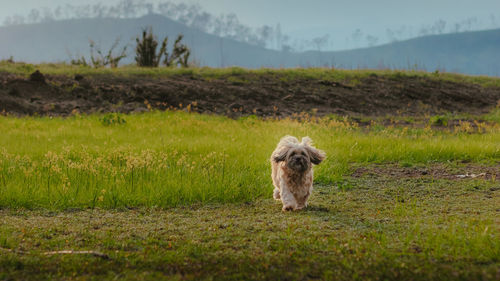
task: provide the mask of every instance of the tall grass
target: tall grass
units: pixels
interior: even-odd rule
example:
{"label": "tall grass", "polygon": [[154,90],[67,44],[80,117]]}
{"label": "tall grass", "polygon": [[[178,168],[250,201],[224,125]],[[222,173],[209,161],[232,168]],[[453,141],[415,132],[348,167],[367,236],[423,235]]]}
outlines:
{"label": "tall grass", "polygon": [[325,150],[328,156],[327,160],[316,168],[316,179],[318,183],[328,184],[340,180],[349,173],[349,163],[395,162],[400,161],[420,163],[466,160],[476,162],[500,160],[500,128],[496,127],[481,128],[481,133],[473,132],[466,126],[456,128],[451,132],[427,129],[387,128],[361,129],[345,121],[322,119],[315,122],[301,122],[289,120],[265,121],[250,117],[238,120],[222,117],[174,112],[153,112],[145,114],[124,116],[126,124],[106,126],[101,123],[99,116],[76,116],[68,118],[22,118],[0,117],[0,175],[0,207],[53,208],[57,209],[95,207],[111,208],[141,206],[155,206],[166,207],[197,203],[224,202],[247,202],[271,194],[269,156],[279,139],[284,135],[311,136],[319,149]]}

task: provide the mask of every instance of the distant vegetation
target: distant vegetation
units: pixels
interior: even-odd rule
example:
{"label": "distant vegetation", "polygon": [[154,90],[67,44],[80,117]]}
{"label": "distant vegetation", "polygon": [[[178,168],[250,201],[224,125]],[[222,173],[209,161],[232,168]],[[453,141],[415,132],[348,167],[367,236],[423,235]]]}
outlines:
{"label": "distant vegetation", "polygon": [[138,0],[122,0],[115,5],[106,5],[101,3],[93,5],[71,5],[59,6],[53,10],[46,8],[40,9],[32,9],[28,16],[16,15],[7,17],[3,25],[16,25],[28,23],[41,23],[67,19],[110,18],[137,18],[145,15],[156,14],[162,15],[180,23],[201,31],[218,36],[243,42],[257,46],[266,47],[283,50],[291,50],[290,37],[282,33],[279,23],[274,27],[267,25],[257,28],[252,28],[241,23],[234,13],[215,16],[203,10],[199,5],[180,3],[176,3],[169,1],[163,1],[155,5],[154,3]]}
{"label": "distant vegetation", "polygon": [[135,60],[138,66],[153,67],[158,67],[161,61],[162,57],[164,57],[163,64],[168,67],[173,66],[177,66],[188,67],[188,62],[190,54],[190,50],[186,45],[181,43],[184,35],[178,35],[170,55],[167,49],[168,41],[168,37],[165,37],[158,52],[157,53],[158,42],[153,33],[152,28],[147,29],[143,29],[142,38],[136,38],[137,45],[136,48],[136,55]]}
{"label": "distant vegetation", "polygon": [[71,65],[90,66],[97,68],[109,66],[112,68],[116,68],[121,60],[126,57],[127,46],[124,46],[121,52],[116,57],[114,54],[115,49],[118,45],[120,40],[118,38],[109,50],[105,56],[100,47],[95,45],[97,44],[94,41],[90,40],[90,60],[87,59],[83,56],[77,59],[71,59]]}
{"label": "distant vegetation", "polygon": [[[137,66],[144,67],[158,67],[163,57],[163,64],[168,67],[177,66],[185,67],[189,66],[190,49],[185,44],[181,43],[184,36],[180,33],[174,43],[170,55],[167,49],[168,43],[168,36],[163,40],[160,48],[157,53],[158,41],[152,30],[152,26],[143,30],[142,37],[136,37],[135,59]],[[114,50],[118,45],[120,40],[118,38],[105,55],[99,46],[92,40],[90,40],[90,59],[87,59],[83,56],[77,59],[71,59],[71,64],[77,66],[91,66],[94,68],[100,68],[109,66],[112,68],[116,68],[121,60],[127,57],[127,46],[124,46],[119,55],[114,55]],[[13,62],[13,58],[6,62]]]}
{"label": "distant vegetation", "polygon": [[[142,0],[121,0],[115,5],[98,4],[90,5],[73,5],[69,4],[52,9],[47,8],[33,9],[26,15],[17,14],[6,18],[3,23],[5,26],[31,23],[44,23],[59,20],[71,19],[110,18],[120,19],[127,18],[136,18],[151,14],[159,14],[195,29],[218,36],[243,42],[261,47],[285,51],[323,50],[330,49],[334,43],[329,33],[309,39],[294,39],[282,32],[281,26],[278,22],[275,26],[267,25],[255,28],[242,24],[234,13],[224,14],[217,16],[210,14],[197,4],[176,3],[172,1],[162,1],[158,4]],[[455,22],[448,22],[442,19],[437,19],[433,22],[419,27],[403,26],[392,28],[386,28],[385,37],[372,35],[358,28],[345,38],[345,45],[349,48],[371,47],[385,43],[395,42],[421,36],[463,32],[477,30],[498,28],[498,19],[492,13],[487,20],[481,20],[476,17],[471,17]]]}
{"label": "distant vegetation", "polygon": [[[314,51],[301,53],[289,52],[279,52],[204,33],[198,30],[190,28],[162,16],[151,15],[136,19],[92,19],[72,20],[34,25],[24,25],[0,27],[0,37],[5,38],[4,44],[0,44],[0,59],[12,57],[32,62],[58,62],[72,58],[81,58],[81,54],[88,54],[88,38],[92,38],[106,51],[111,47],[117,37],[124,39],[123,45],[135,45],[133,41],[144,27],[152,26],[159,37],[185,35],[183,40],[189,47],[191,61],[201,66],[219,67],[238,66],[250,68],[271,67],[277,68],[298,67],[331,67],[349,69],[363,68],[380,69],[406,69],[448,72],[456,72],[479,75],[500,75],[500,30],[495,30],[424,37],[373,48],[334,52]],[[135,63],[131,47],[126,57],[119,62],[126,64]],[[40,52],[32,48],[35,37],[37,49],[47,50]],[[167,48],[172,48],[173,40]],[[69,52],[74,53],[74,57]]]}

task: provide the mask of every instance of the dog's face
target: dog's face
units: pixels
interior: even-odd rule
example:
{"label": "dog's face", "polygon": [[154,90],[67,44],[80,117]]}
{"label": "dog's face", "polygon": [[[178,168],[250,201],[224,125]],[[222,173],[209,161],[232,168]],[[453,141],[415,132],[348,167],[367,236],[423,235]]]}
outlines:
{"label": "dog's face", "polygon": [[306,149],[297,148],[293,148],[288,151],[286,159],[286,164],[289,168],[298,172],[303,172],[309,169],[311,165],[311,161]]}
{"label": "dog's face", "polygon": [[321,163],[325,157],[324,153],[312,147],[304,145],[297,145],[284,148],[274,159],[276,162],[280,162],[285,161],[287,167],[297,172],[302,173],[310,169],[313,164],[317,165]]}

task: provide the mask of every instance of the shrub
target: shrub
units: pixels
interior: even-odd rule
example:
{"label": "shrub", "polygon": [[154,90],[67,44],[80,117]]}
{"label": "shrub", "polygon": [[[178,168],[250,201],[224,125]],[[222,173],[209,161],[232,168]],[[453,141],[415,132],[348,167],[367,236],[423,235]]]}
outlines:
{"label": "shrub", "polygon": [[429,121],[430,125],[443,126],[447,127],[449,119],[447,116],[443,115],[437,115],[432,117],[431,117]]}
{"label": "shrub", "polygon": [[102,125],[107,126],[115,125],[119,125],[126,124],[126,120],[118,113],[108,113],[101,118],[99,119]]}
{"label": "shrub", "polygon": [[113,53],[119,43],[120,39],[118,37],[115,41],[106,55],[104,55],[99,46],[97,46],[93,40],[90,40],[90,62],[88,62],[84,56],[78,59],[72,59],[71,62],[72,65],[89,66],[93,66],[94,68],[98,68],[105,67],[109,65],[112,69],[118,67],[120,60],[126,57],[127,46],[124,47],[121,52],[118,56],[114,56]]}
{"label": "shrub", "polygon": [[158,67],[160,62],[163,55],[167,56],[167,52],[166,47],[167,47],[168,37],[164,39],[161,45],[160,51],[157,54],[156,51],[158,46],[158,42],[156,38],[153,34],[151,26],[150,28],[143,29],[142,38],[141,40],[138,36],[136,39],[137,44],[136,49],[136,55],[135,59],[138,66],[147,67]]}
{"label": "shrub", "polygon": [[179,34],[174,44],[173,51],[172,49],[172,54],[169,56],[167,52],[166,55],[164,63],[167,66],[175,66],[179,65],[183,67],[188,67],[188,62],[190,54],[190,50],[189,49],[186,45],[181,43],[183,36],[182,34]]}
{"label": "shrub", "polygon": [[169,54],[167,49],[168,41],[168,37],[165,37],[158,52],[157,51],[159,43],[157,39],[154,35],[151,27],[143,29],[142,38],[137,37],[136,40],[137,44],[136,49],[136,55],[135,59],[138,66],[147,67],[158,67],[163,57],[163,64],[169,67],[172,66],[177,66],[188,67],[188,62],[190,54],[190,50],[186,45],[181,43],[183,35],[178,35],[173,47],[171,55]]}

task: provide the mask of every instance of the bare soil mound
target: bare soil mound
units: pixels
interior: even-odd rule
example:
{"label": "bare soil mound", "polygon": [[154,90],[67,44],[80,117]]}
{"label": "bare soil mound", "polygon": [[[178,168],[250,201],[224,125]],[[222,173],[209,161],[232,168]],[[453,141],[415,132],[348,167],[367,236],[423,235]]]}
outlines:
{"label": "bare soil mound", "polygon": [[160,78],[137,76],[128,77],[105,75],[87,76],[77,75],[73,77],[44,75],[38,72],[28,78],[0,72],[0,111],[14,115],[47,115],[66,116],[72,113],[119,112],[125,113],[146,111],[152,109],[187,108],[194,112],[222,114],[234,117],[253,115],[265,117],[285,117],[296,113],[307,112],[322,116],[330,114],[374,116],[401,115],[411,116],[447,112],[477,114],[487,113],[500,101],[500,88],[490,87],[486,88],[479,85],[447,81],[415,76],[385,76],[373,74],[351,84],[346,84],[318,79],[302,78],[286,79],[277,75],[257,75],[252,73],[215,78],[210,78],[192,75],[178,75]]}

